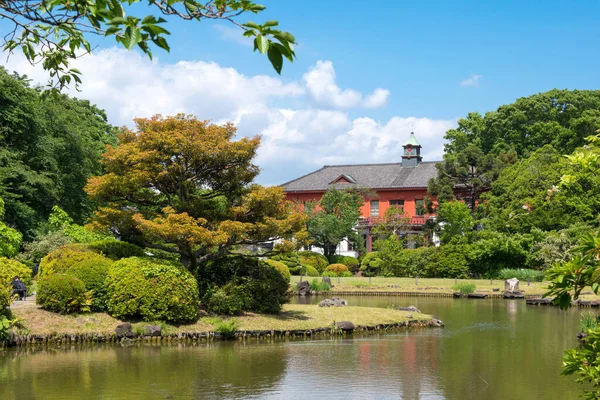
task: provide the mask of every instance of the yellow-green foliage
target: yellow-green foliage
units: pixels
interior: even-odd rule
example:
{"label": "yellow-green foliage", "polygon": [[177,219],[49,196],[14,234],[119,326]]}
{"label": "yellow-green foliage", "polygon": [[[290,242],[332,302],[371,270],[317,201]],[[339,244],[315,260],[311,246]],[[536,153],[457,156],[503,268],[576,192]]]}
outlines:
{"label": "yellow-green foliage", "polygon": [[42,277],[55,273],[65,273],[74,264],[85,260],[96,259],[104,259],[104,257],[94,252],[85,244],[68,244],[53,251],[43,258],[40,262],[38,274]]}
{"label": "yellow-green foliage", "polygon": [[0,317],[4,316],[5,317],[10,318],[11,316],[10,307],[9,309],[10,302],[10,298],[11,290],[9,287],[5,286],[2,284],[0,284]]}
{"label": "yellow-green foliage", "polygon": [[303,265],[309,265],[313,267],[321,274],[329,264],[328,258],[319,253],[314,252],[310,251],[302,251],[298,252],[300,263]]}
{"label": "yellow-green foliage", "polygon": [[268,259],[264,261],[269,265],[273,267],[278,271],[279,271],[284,278],[289,282],[291,277],[291,275],[288,267],[284,264],[274,260]]}
{"label": "yellow-green foliage", "polygon": [[23,281],[27,287],[31,284],[32,276],[32,271],[29,267],[24,264],[13,259],[3,258],[5,257],[0,257],[0,285],[8,285],[15,276],[19,276],[22,281]]}
{"label": "yellow-green foliage", "polygon": [[349,270],[347,266],[343,264],[332,264],[327,267],[326,267],[325,271],[332,272],[333,272],[339,275],[340,274],[344,272],[348,272]]}
{"label": "yellow-green foliage", "polygon": [[105,281],[108,274],[108,270],[114,261],[100,255],[100,258],[96,257],[88,259],[72,264],[67,273],[81,280],[84,284],[87,291],[92,291],[92,309],[96,311],[101,311],[105,310],[106,304],[106,290]]}
{"label": "yellow-green foliage", "polygon": [[73,276],[66,274],[57,273],[44,277],[39,280],[39,287],[37,295],[36,302],[41,307],[50,311],[61,313],[76,313],[90,311],[92,301],[88,291],[86,291],[85,284],[79,279]]}
{"label": "yellow-green foliage", "polygon": [[133,257],[123,259],[116,262],[110,267],[106,281],[107,299],[107,309],[110,314],[118,318],[140,317],[147,321],[159,320],[168,321],[188,321],[196,318],[199,310],[199,296],[197,282],[193,275],[182,265],[176,262],[149,258]]}
{"label": "yellow-green foliage", "polygon": [[118,260],[123,258],[136,257],[145,257],[144,249],[129,243],[113,239],[109,240],[94,241],[88,245],[91,250],[94,251],[114,260]]}
{"label": "yellow-green foliage", "polygon": [[316,277],[320,276],[320,274],[318,270],[312,266],[310,265],[304,265],[303,267],[303,271],[306,276],[312,277]]}

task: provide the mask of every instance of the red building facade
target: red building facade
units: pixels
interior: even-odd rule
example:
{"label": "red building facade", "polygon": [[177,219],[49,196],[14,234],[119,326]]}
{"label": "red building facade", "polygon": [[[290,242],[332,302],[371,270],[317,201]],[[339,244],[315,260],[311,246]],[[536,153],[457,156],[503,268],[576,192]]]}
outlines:
{"label": "red building facade", "polygon": [[390,206],[402,207],[405,213],[410,219],[411,230],[408,234],[420,231],[425,223],[433,215],[425,214],[424,199],[427,194],[427,186],[430,179],[437,176],[436,162],[423,162],[421,155],[421,146],[411,131],[409,139],[403,145],[404,150],[401,163],[339,165],[327,166],[282,185],[288,200],[303,203],[320,199],[327,190],[332,188],[341,189],[359,189],[368,191],[369,195],[365,197],[365,202],[361,208],[361,217],[356,228],[362,233],[368,251],[372,251],[372,241],[371,230]]}

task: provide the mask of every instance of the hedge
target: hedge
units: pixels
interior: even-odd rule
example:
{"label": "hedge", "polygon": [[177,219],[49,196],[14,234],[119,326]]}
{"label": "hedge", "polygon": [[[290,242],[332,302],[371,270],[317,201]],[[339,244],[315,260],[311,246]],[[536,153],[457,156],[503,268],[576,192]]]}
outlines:
{"label": "hedge", "polygon": [[289,282],[291,277],[291,275],[288,267],[284,264],[278,261],[272,260],[273,259],[268,259],[264,261],[269,265],[273,267],[279,272],[280,272],[283,277]]}
{"label": "hedge", "polygon": [[65,273],[74,264],[85,260],[96,259],[104,259],[103,256],[94,252],[85,244],[68,244],[57,249],[51,252],[40,261],[38,273],[40,277],[43,277],[55,273]]}
{"label": "hedge", "polygon": [[199,309],[199,301],[198,286],[195,278],[184,266],[177,262],[148,258],[132,257],[117,261],[109,268],[108,275],[106,279],[107,309],[110,314],[118,318],[126,318],[139,317],[147,321],[159,320],[176,322],[181,321],[190,321],[197,318]]}
{"label": "hedge", "polygon": [[327,258],[331,264],[345,264],[352,273],[356,273],[360,267],[360,263],[358,259],[354,257],[349,256],[337,255],[332,255]]}
{"label": "hedge", "polygon": [[289,252],[291,253],[282,253],[271,257],[270,259],[281,262],[287,266],[289,270],[292,275],[300,275],[301,269],[301,264],[297,253]]}
{"label": "hedge", "polygon": [[78,278],[83,282],[87,291],[92,291],[93,302],[92,303],[92,309],[96,311],[104,311],[106,308],[106,303],[107,299],[106,294],[106,287],[105,283],[108,271],[113,262],[107,258],[103,257],[101,259],[95,258],[81,261],[72,265],[67,272],[68,274]]}
{"label": "hedge", "polygon": [[368,277],[375,276],[379,275],[381,272],[381,268],[383,264],[383,260],[380,259],[377,252],[370,252],[365,255],[361,261],[361,265],[360,269],[363,273],[363,275]]}
{"label": "hedge", "polygon": [[319,271],[317,269],[310,265],[304,265],[302,266],[303,272],[302,270],[303,275],[311,277],[319,277],[320,275]]}

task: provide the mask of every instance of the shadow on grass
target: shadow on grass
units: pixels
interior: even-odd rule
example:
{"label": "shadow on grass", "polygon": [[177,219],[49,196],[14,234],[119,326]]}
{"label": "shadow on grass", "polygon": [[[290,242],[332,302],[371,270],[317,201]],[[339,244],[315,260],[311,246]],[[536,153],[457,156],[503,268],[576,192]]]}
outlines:
{"label": "shadow on grass", "polygon": [[299,320],[308,320],[311,318],[307,316],[306,317],[306,312],[302,311],[294,310],[290,310],[288,311],[281,311],[281,312],[277,314],[273,314],[269,315],[276,319],[281,320],[287,321],[294,320],[298,321]]}

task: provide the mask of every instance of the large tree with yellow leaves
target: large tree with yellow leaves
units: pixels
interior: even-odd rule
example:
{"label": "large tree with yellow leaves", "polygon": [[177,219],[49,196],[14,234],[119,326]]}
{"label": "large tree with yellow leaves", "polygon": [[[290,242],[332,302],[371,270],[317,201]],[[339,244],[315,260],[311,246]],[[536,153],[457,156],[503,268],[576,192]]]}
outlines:
{"label": "large tree with yellow leaves", "polygon": [[284,193],[280,187],[263,187],[252,183],[260,170],[252,162],[260,143],[260,136],[234,140],[236,129],[232,124],[219,125],[181,114],[173,117],[156,116],[150,119],[136,119],[136,130],[124,129],[119,136],[119,146],[109,147],[103,156],[104,175],[90,178],[86,190],[89,195],[102,204],[95,213],[92,224],[97,229],[107,230],[123,240],[180,255],[181,260],[193,270],[205,261],[234,252],[241,245],[254,245],[277,239],[291,240],[304,237],[304,217],[293,204],[284,200]]}

